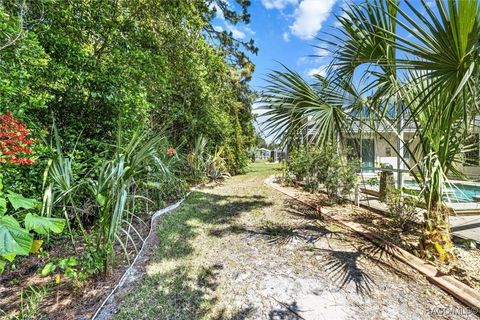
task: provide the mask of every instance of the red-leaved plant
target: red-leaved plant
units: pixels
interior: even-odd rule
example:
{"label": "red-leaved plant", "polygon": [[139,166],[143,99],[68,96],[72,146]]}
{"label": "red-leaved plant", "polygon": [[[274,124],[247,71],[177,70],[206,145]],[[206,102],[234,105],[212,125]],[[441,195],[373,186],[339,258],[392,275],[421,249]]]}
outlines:
{"label": "red-leaved plant", "polygon": [[[32,253],[38,253],[44,240],[38,239],[34,239],[34,236],[41,235],[46,235],[51,232],[56,233],[61,233],[66,223],[65,219],[42,216],[37,215],[34,210],[38,209],[39,202],[35,199],[28,199],[19,194],[5,188],[2,183],[3,177],[2,171],[0,171],[0,233],[2,236],[0,243],[0,275],[9,261],[12,262],[18,254],[25,256]],[[14,118],[10,111],[0,116],[0,163],[9,164],[30,165],[34,162],[29,156],[32,152],[31,146],[32,140],[27,137],[30,132],[22,122]],[[31,211],[23,217],[23,227],[19,219],[12,214],[19,209]]]}
{"label": "red-leaved plant", "polygon": [[9,112],[6,113],[0,116],[0,163],[8,163],[24,165],[31,165],[35,161],[27,156],[33,151],[30,147],[33,141],[27,137],[30,132],[22,122],[18,120]]}

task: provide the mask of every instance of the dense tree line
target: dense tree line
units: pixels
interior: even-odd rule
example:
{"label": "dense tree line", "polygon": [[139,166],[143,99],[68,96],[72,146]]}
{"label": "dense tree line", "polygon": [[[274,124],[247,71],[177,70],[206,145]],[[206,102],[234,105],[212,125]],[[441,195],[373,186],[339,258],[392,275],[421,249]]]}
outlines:
{"label": "dense tree line", "polygon": [[201,134],[208,139],[210,147],[223,147],[228,168],[234,173],[242,170],[248,158],[246,151],[254,142],[251,109],[253,94],[248,85],[254,67],[246,53],[257,53],[252,41],[239,41],[226,32],[215,31],[211,21],[219,10],[229,23],[249,22],[247,10],[250,1],[238,0],[234,7],[221,0],[160,1],[156,0],[35,0],[23,2],[8,0],[0,3],[0,108],[0,113],[10,111],[32,128],[36,143],[35,152],[39,153],[42,138],[46,145],[54,120],[67,150],[77,149],[77,157],[92,158],[107,144],[112,144],[121,132],[126,139],[138,126],[151,128],[166,135],[172,146],[188,149],[192,146],[196,137]]}

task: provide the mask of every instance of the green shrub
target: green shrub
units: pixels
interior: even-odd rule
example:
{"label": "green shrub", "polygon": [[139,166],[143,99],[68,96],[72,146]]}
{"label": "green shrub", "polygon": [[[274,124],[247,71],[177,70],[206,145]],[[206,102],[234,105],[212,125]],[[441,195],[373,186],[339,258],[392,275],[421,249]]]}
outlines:
{"label": "green shrub", "polygon": [[352,160],[348,160],[345,153],[331,153],[325,157],[325,162],[324,167],[326,171],[324,182],[325,187],[330,198],[335,198],[348,196],[357,185],[357,178],[356,171],[358,167],[357,163]]}
{"label": "green shrub", "polygon": [[302,181],[306,177],[308,172],[310,168],[309,166],[310,162],[309,156],[313,158],[313,156],[310,152],[309,154],[306,149],[302,147],[302,148],[292,150],[289,155],[289,160],[287,164],[288,171],[292,173],[297,181]]}
{"label": "green shrub", "polygon": [[373,177],[369,179],[366,182],[367,185],[372,186],[377,186],[379,185],[379,181],[378,177]]}
{"label": "green shrub", "polygon": [[356,171],[358,168],[358,161],[347,159],[348,150],[338,151],[335,146],[327,146],[323,148],[309,146],[300,148],[291,152],[289,156],[288,171],[292,173],[297,181],[302,181],[306,189],[311,192],[317,192],[324,187],[330,199],[339,200],[343,197],[348,195],[357,185],[357,178]]}
{"label": "green shrub", "polygon": [[388,208],[388,213],[392,220],[395,226],[405,231],[409,230],[414,224],[418,222],[418,211],[417,207],[418,201],[416,197],[412,196],[403,196],[399,189],[393,189],[389,188],[387,191],[386,203]]}
{"label": "green shrub", "polygon": [[39,208],[39,202],[34,199],[29,199],[10,190],[3,190],[2,177],[0,173],[0,237],[3,241],[0,241],[0,273],[2,273],[7,263],[13,261],[17,255],[28,255],[31,253],[37,253],[41,248],[43,241],[39,239],[34,239],[39,235],[47,235],[51,232],[56,233],[61,233],[65,225],[65,220],[56,218],[40,216],[35,213]]}
{"label": "green shrub", "polygon": [[207,158],[207,165],[206,163],[207,171],[207,175],[210,179],[215,180],[223,179],[230,176],[230,175],[227,169],[226,160],[223,155],[224,153],[224,148],[221,147],[216,149],[214,153]]}
{"label": "green shrub", "polygon": [[284,163],[282,166],[282,173],[277,177],[277,181],[282,183],[288,186],[293,185],[295,178],[294,174],[289,170],[288,165]]}
{"label": "green shrub", "polygon": [[[165,175],[169,174],[168,168],[158,155],[158,149],[165,146],[167,142],[163,135],[152,135],[148,132],[142,131],[137,131],[127,144],[123,145],[120,138],[112,158],[101,161],[98,165],[98,170],[94,179],[88,179],[88,188],[98,207],[99,215],[92,238],[97,249],[102,255],[104,265],[103,272],[107,274],[114,255],[114,243],[119,243],[128,257],[126,247],[129,242],[134,243],[132,235],[138,233],[132,223],[134,216],[135,205],[140,196],[138,189],[143,179],[147,176],[149,169],[155,167],[157,171]],[[124,241],[120,236],[125,235]]]}
{"label": "green shrub", "polygon": [[149,181],[145,184],[148,191],[149,199],[153,200],[154,208],[160,208],[181,198],[186,194],[188,190],[188,186],[185,180],[178,178],[174,176],[168,176],[158,181]]}
{"label": "green shrub", "polygon": [[[118,138],[117,145],[106,150],[96,160],[95,167],[90,164],[79,164],[76,158],[67,156],[62,152],[60,139],[56,133],[55,143],[52,147],[52,157],[45,173],[45,192],[42,210],[44,216],[62,216],[67,220],[69,229],[74,221],[81,230],[88,250],[83,260],[87,263],[88,274],[100,271],[99,266],[101,261],[101,272],[107,273],[114,257],[114,244],[118,243],[126,251],[126,247],[134,242],[134,238],[140,234],[135,229],[133,220],[137,218],[136,211],[144,209],[144,202],[153,203],[155,209],[164,204],[183,195],[186,189],[185,182],[177,177],[174,172],[179,161],[175,149],[171,148],[165,136],[138,129],[132,136]],[[84,228],[85,217],[79,216],[86,213],[82,206],[90,206],[89,215],[91,228]]]}

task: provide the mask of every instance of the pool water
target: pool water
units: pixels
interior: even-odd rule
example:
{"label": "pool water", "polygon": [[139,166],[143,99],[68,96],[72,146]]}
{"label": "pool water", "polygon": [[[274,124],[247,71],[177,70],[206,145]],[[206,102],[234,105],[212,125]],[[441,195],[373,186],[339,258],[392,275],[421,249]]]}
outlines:
{"label": "pool water", "polygon": [[[480,186],[466,185],[467,184],[456,183],[446,187],[449,192],[449,197],[445,196],[445,200],[452,202],[473,202],[473,196],[480,196]],[[411,180],[404,181],[404,185],[406,188],[411,187],[414,189],[418,189],[418,185],[415,181]]]}
{"label": "pool water", "polygon": [[465,200],[469,202],[474,202],[473,200],[473,196],[480,196],[480,186],[474,186],[462,184],[455,184],[455,188],[452,188],[455,196],[457,199],[466,201]]}

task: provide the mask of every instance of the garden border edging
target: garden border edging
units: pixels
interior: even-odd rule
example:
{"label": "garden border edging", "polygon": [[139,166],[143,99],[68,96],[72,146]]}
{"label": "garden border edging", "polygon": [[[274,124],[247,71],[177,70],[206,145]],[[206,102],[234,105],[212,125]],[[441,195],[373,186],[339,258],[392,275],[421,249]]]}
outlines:
{"label": "garden border edging", "polygon": [[[159,210],[154,213],[151,218],[150,224],[150,228],[149,232],[147,236],[143,241],[141,248],[130,265],[124,273],[118,282],[108,295],[103,301],[94,314],[91,318],[91,320],[100,319],[107,319],[111,318],[113,310],[105,310],[105,314],[102,312],[105,306],[114,302],[114,296],[115,292],[125,284],[128,278],[132,276],[133,267],[139,258],[142,254],[144,249],[147,244],[155,225],[154,221],[155,222],[166,214],[174,210],[180,206],[187,198],[192,192],[200,188],[204,184],[200,184],[196,186],[189,189],[190,190],[182,199],[171,205],[165,208]],[[134,278],[129,281],[133,282]]]}
{"label": "garden border edging", "polygon": [[318,206],[287,192],[276,186],[273,182],[273,175],[264,180],[265,184],[279,192],[284,194],[305,205],[325,215],[329,218],[351,229],[363,237],[380,247],[387,248],[386,252],[390,255],[413,268],[426,277],[426,279],[456,298],[469,307],[476,313],[480,311],[480,292],[477,291],[456,279],[442,272],[432,265],[401,248],[389,242],[377,234],[365,228],[360,224],[346,219],[339,215],[329,210],[322,209]]}

